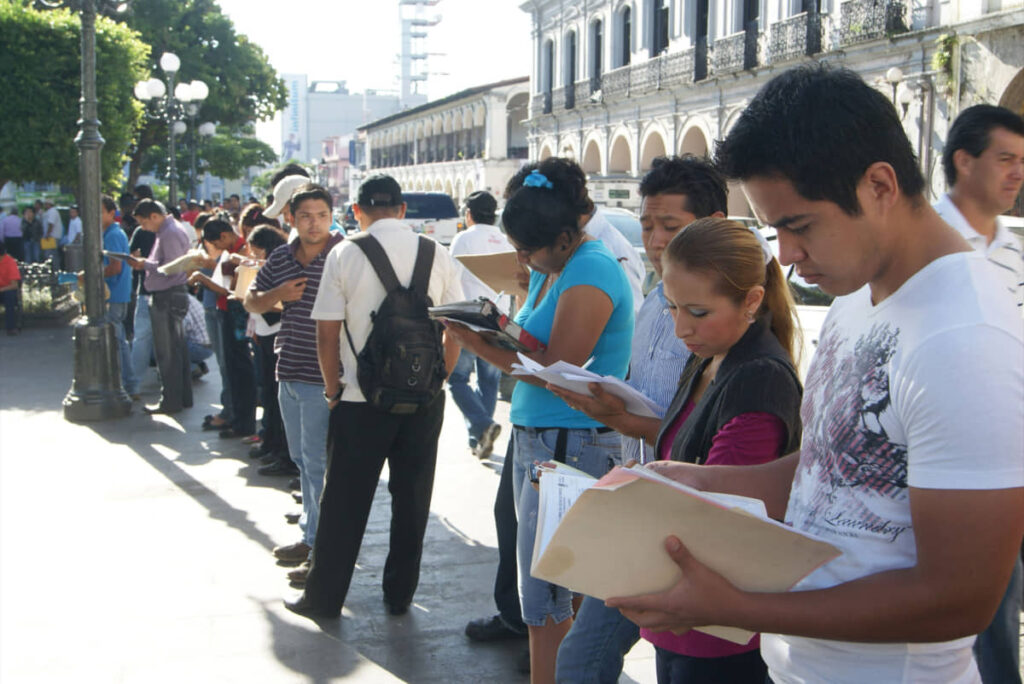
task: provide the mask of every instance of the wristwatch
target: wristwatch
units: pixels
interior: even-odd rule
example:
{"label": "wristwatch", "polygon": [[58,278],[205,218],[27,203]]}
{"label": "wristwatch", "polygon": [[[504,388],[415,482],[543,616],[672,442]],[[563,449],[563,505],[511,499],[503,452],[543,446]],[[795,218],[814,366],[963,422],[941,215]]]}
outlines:
{"label": "wristwatch", "polygon": [[343,391],[343,387],[339,386],[338,390],[333,396],[328,394],[325,389],[323,393],[324,398],[328,402],[339,401],[342,395]]}

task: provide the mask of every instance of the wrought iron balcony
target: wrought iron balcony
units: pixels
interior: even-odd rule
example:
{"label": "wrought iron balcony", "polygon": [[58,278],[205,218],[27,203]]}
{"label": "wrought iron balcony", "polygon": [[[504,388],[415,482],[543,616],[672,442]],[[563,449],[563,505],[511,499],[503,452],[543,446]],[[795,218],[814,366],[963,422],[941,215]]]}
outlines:
{"label": "wrought iron balcony", "polygon": [[770,35],[769,54],[770,62],[775,63],[794,59],[807,55],[812,55],[821,51],[822,37],[822,28],[821,15],[816,12],[804,12],[772,25]]}
{"label": "wrought iron balcony", "polygon": [[629,95],[631,96],[654,92],[660,88],[662,55],[633,65],[631,70],[629,88]]}
{"label": "wrought iron balcony", "polygon": [[631,65],[626,65],[604,73],[601,78],[602,83],[601,88],[603,96],[607,99],[612,98],[623,98],[628,96],[630,88],[630,81]]}
{"label": "wrought iron balcony", "polygon": [[670,88],[680,85],[694,83],[694,70],[695,48],[683,51],[663,54],[660,58],[662,61],[660,79],[661,88]]}
{"label": "wrought iron balcony", "polygon": [[574,86],[574,100],[577,105],[584,105],[588,103],[591,93],[591,83],[590,79],[581,81],[577,81]]}
{"label": "wrought iron balcony", "polygon": [[841,5],[839,38],[842,45],[850,45],[865,42],[900,33],[906,32],[908,28],[906,19],[907,11],[905,0],[849,0]]}
{"label": "wrought iron balcony", "polygon": [[537,93],[532,96],[530,109],[533,117],[542,114],[550,114],[552,111],[552,98],[550,92],[544,92],[540,93]]}
{"label": "wrought iron balcony", "polygon": [[744,69],[746,51],[747,35],[745,31],[721,38],[714,41],[713,58],[713,67],[716,74],[735,72]]}
{"label": "wrought iron balcony", "polygon": [[552,107],[552,111],[560,111],[567,108],[566,93],[566,89],[563,87],[554,89],[551,93]]}

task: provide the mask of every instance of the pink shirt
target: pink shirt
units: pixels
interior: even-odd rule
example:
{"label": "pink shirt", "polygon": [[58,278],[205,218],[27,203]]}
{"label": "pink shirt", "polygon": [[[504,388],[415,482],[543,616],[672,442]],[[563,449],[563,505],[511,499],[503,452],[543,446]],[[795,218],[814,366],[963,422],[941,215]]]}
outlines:
{"label": "pink shirt", "polygon": [[[752,412],[739,415],[724,425],[714,437],[705,465],[755,465],[769,462],[781,456],[786,436],[785,426],[781,419],[769,413]],[[695,631],[679,635],[642,629],[641,636],[656,646],[672,652],[689,656],[707,658],[730,656],[748,652],[759,648],[759,635],[754,637],[747,645],[740,645]],[[666,432],[660,455],[662,461],[670,458],[671,446],[683,424],[694,408],[694,403],[688,399],[680,414]]]}

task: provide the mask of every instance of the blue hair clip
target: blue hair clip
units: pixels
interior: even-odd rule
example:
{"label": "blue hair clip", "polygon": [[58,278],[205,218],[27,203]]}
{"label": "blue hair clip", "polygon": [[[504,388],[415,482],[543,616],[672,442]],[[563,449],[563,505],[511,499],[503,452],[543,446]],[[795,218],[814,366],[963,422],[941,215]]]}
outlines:
{"label": "blue hair clip", "polygon": [[535,187],[553,189],[554,187],[550,180],[536,168],[523,180],[523,187]]}

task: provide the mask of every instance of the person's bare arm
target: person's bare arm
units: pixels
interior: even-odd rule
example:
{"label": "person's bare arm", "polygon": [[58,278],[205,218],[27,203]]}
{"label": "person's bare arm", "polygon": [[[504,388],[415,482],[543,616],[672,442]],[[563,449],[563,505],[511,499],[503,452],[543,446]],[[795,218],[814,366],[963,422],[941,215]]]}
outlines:
{"label": "person's bare arm", "polygon": [[259,314],[265,313],[271,310],[280,302],[293,302],[301,299],[306,283],[306,277],[289,280],[265,292],[249,290],[246,294],[243,304],[246,310],[252,313]]}
{"label": "person's bare arm", "polygon": [[590,383],[588,387],[594,396],[583,395],[548,383],[547,389],[564,400],[568,405],[624,435],[638,439],[643,439],[652,445],[656,442],[661,424],[659,419],[632,414],[625,410],[625,401],[607,392],[597,383]]}
{"label": "person's bare arm", "polygon": [[667,592],[636,597],[610,599],[607,603],[641,626],[657,630],[684,631],[703,624],[731,625],[755,631],[858,642],[939,642],[976,634],[988,625],[1005,590],[1024,532],[1024,488],[993,490],[942,490],[910,488],[909,494],[917,557],[914,567],[882,572],[826,589],[780,593],[754,593],[740,591],[691,556],[674,537],[670,537],[665,548],[682,569],[682,579]]}
{"label": "person's bare arm", "polygon": [[209,276],[197,271],[191,274],[188,279],[188,284],[193,286],[197,285],[201,285],[221,296],[228,296],[231,292],[215,282]]}
{"label": "person's bare arm", "polygon": [[121,260],[114,258],[110,258],[108,263],[103,270],[103,277],[107,278],[120,274],[123,268],[123,263]]}
{"label": "person's bare arm", "polygon": [[446,376],[449,376],[457,364],[461,348],[458,342],[450,335],[446,329],[443,334],[443,345]]}
{"label": "person's bare arm", "polygon": [[[545,349],[525,355],[545,366],[560,360],[580,366],[587,361],[613,312],[613,305],[609,297],[598,288],[587,285],[577,285],[566,290],[558,299],[549,344]],[[510,372],[512,364],[519,361],[517,353],[490,344],[485,337],[458,324],[450,323],[446,327],[462,346],[505,372]],[[540,386],[547,386],[545,381],[528,377],[520,377],[520,380]]]}
{"label": "person's bare arm", "polygon": [[[325,393],[329,396],[335,396],[340,388],[340,336],[342,321],[334,320],[316,320],[316,326],[318,359],[325,387]],[[330,408],[336,407],[338,401],[328,403]]]}

